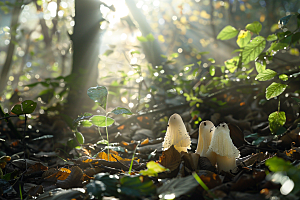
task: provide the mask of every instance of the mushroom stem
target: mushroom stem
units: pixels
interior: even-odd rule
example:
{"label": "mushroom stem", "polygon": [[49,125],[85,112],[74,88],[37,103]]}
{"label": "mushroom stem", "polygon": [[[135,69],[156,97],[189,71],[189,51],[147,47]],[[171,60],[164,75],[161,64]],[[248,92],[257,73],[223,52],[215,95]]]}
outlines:
{"label": "mushroom stem", "polygon": [[215,166],[217,162],[217,154],[214,152],[209,150],[208,152],[207,150],[206,156],[210,161],[213,166]]}
{"label": "mushroom stem", "polygon": [[230,171],[234,170],[234,169],[236,166],[236,158],[234,157],[230,157],[218,155],[216,157],[216,162],[218,163],[217,168],[218,166],[218,171],[221,172],[222,170],[226,172],[230,172]]}

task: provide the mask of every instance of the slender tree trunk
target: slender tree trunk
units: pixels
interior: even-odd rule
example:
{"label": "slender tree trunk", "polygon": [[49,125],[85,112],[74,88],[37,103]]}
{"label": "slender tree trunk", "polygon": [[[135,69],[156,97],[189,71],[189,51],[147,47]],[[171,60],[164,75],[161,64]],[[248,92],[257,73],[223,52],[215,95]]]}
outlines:
{"label": "slender tree trunk", "polygon": [[17,2],[13,9],[12,14],[10,29],[12,29],[10,31],[11,37],[7,52],[7,56],[5,62],[1,71],[0,80],[0,95],[2,94],[7,84],[7,80],[9,72],[11,67],[13,54],[14,54],[15,45],[16,37],[16,30],[18,26],[18,19],[21,12],[22,0],[18,0],[15,2]]}
{"label": "slender tree trunk", "polygon": [[73,61],[71,75],[71,80],[68,85],[69,85],[69,94],[67,98],[67,104],[65,113],[74,118],[82,113],[90,111],[90,109],[94,104],[92,100],[90,100],[87,94],[87,88],[97,85],[98,71],[100,39],[100,23],[103,19],[100,10],[100,6],[101,2],[97,0],[75,0],[75,18],[74,16],[75,24],[73,33],[70,37],[73,43],[72,47],[73,51]]}

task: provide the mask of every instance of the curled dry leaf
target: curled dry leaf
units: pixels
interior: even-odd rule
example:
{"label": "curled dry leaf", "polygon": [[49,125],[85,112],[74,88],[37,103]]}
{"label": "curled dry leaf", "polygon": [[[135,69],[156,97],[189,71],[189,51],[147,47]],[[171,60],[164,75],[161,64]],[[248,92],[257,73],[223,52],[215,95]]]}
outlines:
{"label": "curled dry leaf", "polygon": [[47,167],[41,163],[37,163],[35,164],[30,166],[27,171],[26,174],[30,174],[35,172],[44,171],[48,170],[48,167]]}
{"label": "curled dry leaf", "polygon": [[65,189],[76,187],[82,187],[82,180],[81,180],[83,176],[83,172],[82,171],[78,166],[75,166],[71,168],[71,173],[67,176],[68,177],[62,180],[60,179],[57,180],[57,186],[62,188]]}
{"label": "curled dry leaf", "polygon": [[181,157],[184,162],[185,168],[186,166],[189,170],[194,171],[196,171],[198,168],[198,162],[200,157],[199,154],[195,153],[193,153],[181,152]]}
{"label": "curled dry leaf", "polygon": [[181,156],[179,152],[175,149],[173,145],[170,148],[165,151],[162,152],[162,156],[160,156],[159,160],[159,164],[167,168],[171,171],[173,171],[178,168],[181,162]]}
{"label": "curled dry leaf", "polygon": [[[70,175],[71,171],[70,169],[65,168],[61,168],[55,173],[53,173],[49,176],[48,176],[44,178],[48,181],[56,182],[58,180],[64,180]],[[50,173],[55,171],[53,170],[52,169]]]}
{"label": "curled dry leaf", "polygon": [[256,163],[259,163],[268,159],[269,158],[273,157],[274,155],[267,153],[259,152],[261,153],[254,154],[250,156],[246,159],[242,161],[237,161],[237,165],[244,167],[249,167]]}

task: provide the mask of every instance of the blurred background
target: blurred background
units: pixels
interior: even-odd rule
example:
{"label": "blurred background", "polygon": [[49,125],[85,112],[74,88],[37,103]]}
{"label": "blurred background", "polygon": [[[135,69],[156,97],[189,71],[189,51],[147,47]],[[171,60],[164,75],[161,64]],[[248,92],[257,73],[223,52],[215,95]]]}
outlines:
{"label": "blurred background", "polygon": [[[263,25],[260,35],[265,36],[276,33],[280,27],[277,21],[282,17],[295,13],[300,13],[300,1],[296,0],[154,0],[13,0],[5,1],[0,0],[0,101],[4,112],[9,112],[12,105],[27,99],[36,100],[38,104],[37,114],[54,113],[64,113],[74,118],[82,113],[93,110],[94,102],[88,98],[86,92],[88,88],[98,85],[106,86],[109,91],[109,103],[108,107],[117,105],[129,108],[136,112],[145,112],[156,108],[162,105],[179,105],[193,98],[190,91],[194,90],[199,95],[205,96],[218,89],[215,84],[213,88],[210,81],[219,77],[225,61],[239,54],[233,51],[238,48],[235,40],[220,41],[216,39],[219,32],[227,25],[231,25],[240,30],[244,29],[246,25],[254,21],[258,21]],[[283,51],[272,61],[274,65],[290,65],[299,62],[299,50],[295,47]],[[244,82],[249,81],[248,74],[243,80],[228,70],[224,70],[228,75],[230,81]],[[205,80],[213,64],[215,72],[214,77],[209,77]],[[102,112],[94,108],[94,112]]]}

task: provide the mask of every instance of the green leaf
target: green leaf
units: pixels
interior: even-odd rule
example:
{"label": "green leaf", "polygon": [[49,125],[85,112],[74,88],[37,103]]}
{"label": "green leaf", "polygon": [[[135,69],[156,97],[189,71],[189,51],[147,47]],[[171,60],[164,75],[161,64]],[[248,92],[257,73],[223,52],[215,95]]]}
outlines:
{"label": "green leaf", "polygon": [[108,173],[99,173],[95,175],[94,178],[95,181],[102,181],[100,182],[104,183],[106,189],[103,194],[103,195],[108,196],[113,196],[118,197],[119,195],[118,191],[119,177],[116,175],[111,175]]}
{"label": "green leaf", "polygon": [[106,125],[109,126],[113,124],[114,122],[115,121],[111,118],[107,117],[107,125],[106,122],[106,117],[104,116],[98,115],[96,115],[90,118],[90,122],[94,125],[100,127],[106,127]]}
{"label": "green leaf", "polygon": [[260,81],[266,81],[271,79],[277,75],[277,72],[274,71],[270,69],[267,69],[258,74],[255,78],[256,79]]}
{"label": "green leaf", "polygon": [[15,104],[11,111],[13,113],[17,115],[19,115],[23,114],[22,109],[20,104],[16,104],[16,106]]}
{"label": "green leaf", "polygon": [[262,64],[258,62],[255,62],[256,71],[259,73],[262,73],[266,68],[266,64],[264,63]]}
{"label": "green leaf", "polygon": [[114,52],[114,50],[109,49],[107,50],[103,53],[104,56],[108,56]]}
{"label": "green leaf", "polygon": [[299,43],[300,37],[300,32],[296,32],[298,33],[293,34],[291,42],[291,44]]}
{"label": "green leaf", "polygon": [[28,87],[33,87],[39,84],[41,82],[36,82],[31,84],[25,85]]}
{"label": "green leaf", "polygon": [[140,51],[136,50],[135,51],[131,51],[130,53],[131,55],[136,54],[140,54]]}
{"label": "green leaf", "polygon": [[104,196],[104,194],[107,188],[103,182],[98,180],[91,180],[91,182],[90,183],[86,185],[87,191],[87,192],[91,194],[99,199],[102,199],[102,196]]}
{"label": "green leaf", "polygon": [[292,38],[292,36],[289,36],[283,39],[278,42],[276,42],[272,43],[271,47],[268,50],[269,53],[271,50],[276,51],[284,49],[290,45]]}
{"label": "green leaf", "polygon": [[211,58],[206,59],[212,63],[215,63],[215,59]]}
{"label": "green leaf", "polygon": [[227,69],[232,73],[236,70],[239,62],[239,56],[235,56],[237,57],[234,57],[231,59],[224,62]]}
{"label": "green leaf", "polygon": [[3,14],[7,14],[11,11],[10,10],[8,6],[0,6],[1,10],[5,13]]}
{"label": "green leaf", "polygon": [[276,133],[279,128],[285,124],[286,120],[285,112],[281,111],[280,112],[276,111],[277,112],[274,112],[270,114],[268,119],[269,123],[269,127],[270,129],[273,134]]}
{"label": "green leaf", "polygon": [[236,41],[239,47],[242,48],[246,46],[249,42],[251,39],[251,35],[249,31],[247,31],[241,30],[238,36],[237,41]]}
{"label": "green leaf", "polygon": [[146,37],[140,36],[138,36],[137,39],[141,42],[147,42],[148,41]]}
{"label": "green leaf", "polygon": [[105,111],[106,109],[107,97],[108,93],[107,88],[104,86],[99,86],[95,87],[90,87],[87,91],[88,96],[93,100],[99,104]]}
{"label": "green leaf", "polygon": [[133,114],[129,109],[121,107],[118,107],[114,109],[110,112],[115,114],[117,115],[122,114],[132,115]]}
{"label": "green leaf", "polygon": [[279,75],[279,78],[284,81],[287,81],[288,80],[288,76],[286,74],[283,74]]}
{"label": "green leaf", "polygon": [[176,58],[180,55],[177,53],[173,53],[169,56],[172,58]]}
{"label": "green leaf", "polygon": [[279,21],[279,23],[284,26],[287,24],[292,16],[293,15],[288,15],[284,17],[282,17]]}
{"label": "green leaf", "polygon": [[202,62],[201,60],[197,62],[198,66],[200,67],[200,66]]}
{"label": "green leaf", "polygon": [[267,37],[267,41],[274,41],[278,39],[278,38],[275,34],[271,34],[273,35],[270,35]]}
{"label": "green leaf", "polygon": [[242,53],[242,62],[245,64],[249,63],[251,61],[255,60],[260,53],[264,50],[266,43],[265,38],[261,36],[257,36],[248,44],[244,47],[244,51]]}
{"label": "green leaf", "polygon": [[260,31],[261,31],[262,27],[261,23],[257,21],[256,21],[252,23],[247,25],[246,26],[245,28],[250,31],[257,34],[258,36]]}
{"label": "green leaf", "polygon": [[37,103],[31,100],[26,100],[21,103],[23,112],[23,114],[31,114],[35,109],[37,105]]}
{"label": "green leaf", "polygon": [[168,169],[158,163],[155,162],[155,161],[152,161],[148,162],[146,166],[147,166],[147,170],[142,170],[141,169],[140,174],[146,176],[144,175],[151,176],[157,176],[159,172],[160,173],[166,171],[168,171]]}
{"label": "green leaf", "polygon": [[294,100],[299,104],[300,104],[300,99],[293,97],[291,98]]}
{"label": "green leaf", "polygon": [[79,144],[84,144],[84,136],[82,135],[83,134],[77,131],[75,131],[75,135],[77,140],[78,140]]}
{"label": "green leaf", "polygon": [[291,163],[287,161],[284,160],[284,159],[276,157],[275,155],[274,157],[270,158],[267,161],[266,159],[265,165],[269,167],[270,170],[274,172],[281,171],[286,171],[290,169],[292,167],[293,167]]}
{"label": "green leaf", "polygon": [[82,120],[81,122],[80,120],[80,125],[84,127],[91,127],[93,125],[90,121],[86,120]]}
{"label": "green leaf", "polygon": [[287,86],[286,84],[282,84],[274,82],[266,89],[266,99],[268,100],[275,97],[279,95],[285,90]]}
{"label": "green leaf", "polygon": [[220,32],[217,37],[217,39],[223,40],[227,40],[232,38],[236,36],[237,35],[239,31],[235,28],[229,25],[225,27],[220,31]]}
{"label": "green leaf", "polygon": [[215,68],[212,64],[209,69],[209,72],[211,76],[214,76],[215,74]]}
{"label": "green leaf", "polygon": [[204,51],[206,52],[200,52],[196,55],[203,55],[211,53],[208,51]]}
{"label": "green leaf", "polygon": [[138,197],[140,198],[143,196],[147,196],[156,194],[156,188],[152,181],[149,178],[141,176],[134,177],[126,176],[120,179],[121,186],[120,189],[121,189],[121,193],[130,196]]}
{"label": "green leaf", "polygon": [[152,41],[151,42],[155,40],[155,39],[152,33],[149,33],[146,37],[148,41]]}
{"label": "green leaf", "polygon": [[37,105],[37,103],[31,100],[26,100],[22,102],[20,106],[20,104],[15,105],[12,109],[11,112],[17,115],[27,114],[31,114],[35,109]]}

